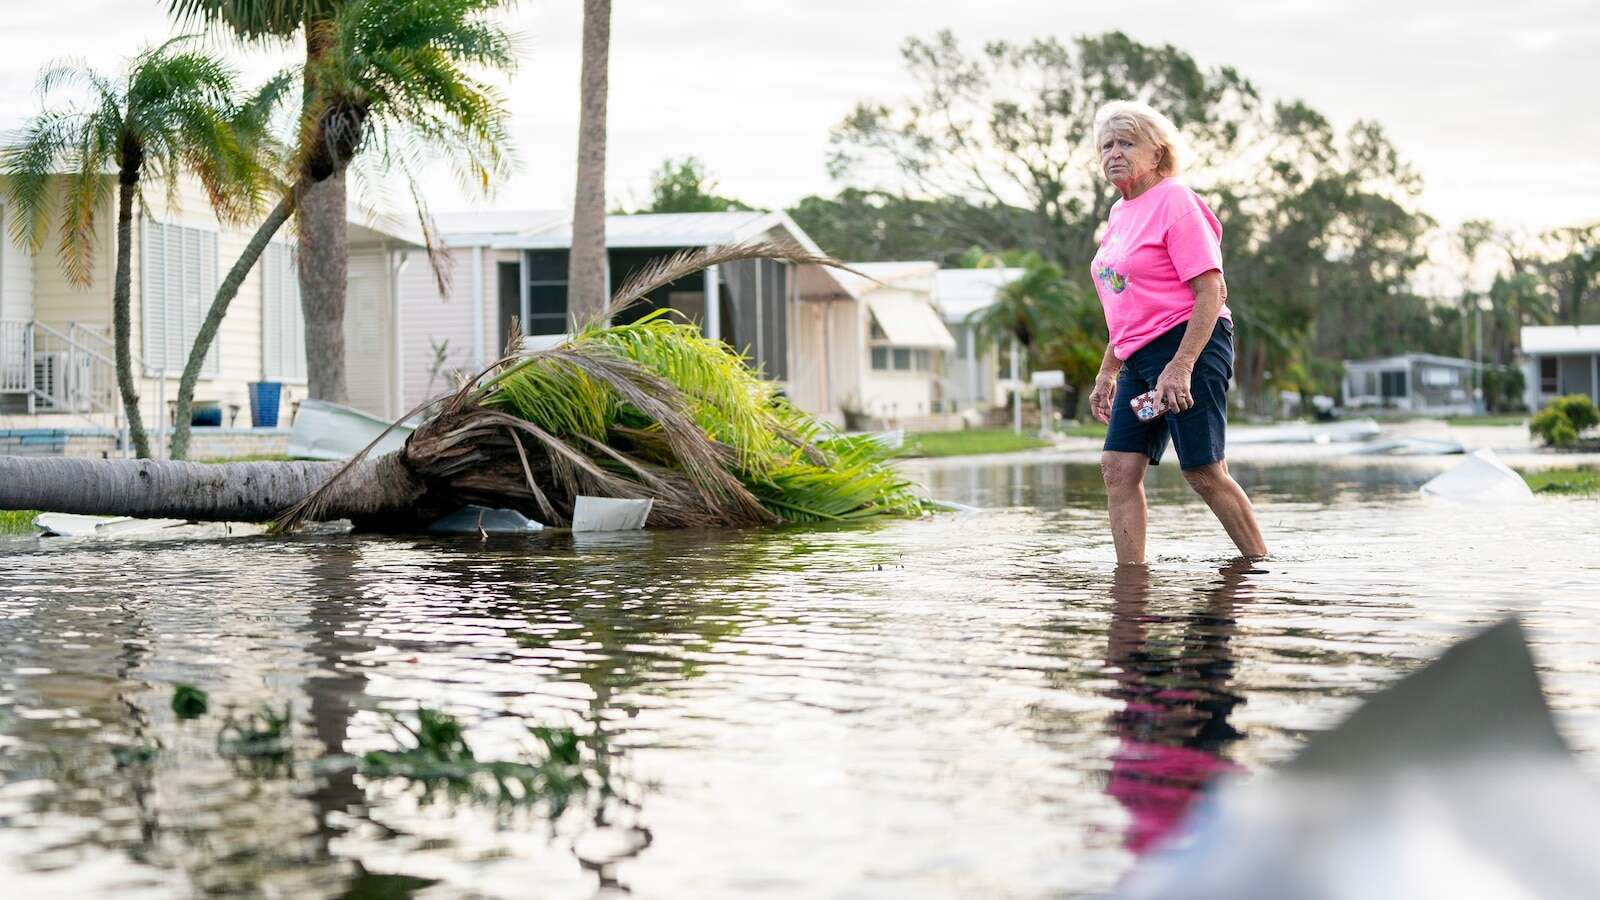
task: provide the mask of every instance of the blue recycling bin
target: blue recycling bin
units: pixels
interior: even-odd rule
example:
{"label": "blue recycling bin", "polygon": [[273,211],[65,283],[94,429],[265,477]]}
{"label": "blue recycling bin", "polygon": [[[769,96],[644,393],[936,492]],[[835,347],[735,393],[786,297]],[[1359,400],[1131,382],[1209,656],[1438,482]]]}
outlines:
{"label": "blue recycling bin", "polygon": [[278,424],[280,403],[282,391],[282,382],[248,382],[247,389],[251,411],[252,428],[276,428]]}
{"label": "blue recycling bin", "polygon": [[220,427],[222,423],[222,410],[220,405],[215,403],[195,404],[191,410],[191,426],[200,427]]}

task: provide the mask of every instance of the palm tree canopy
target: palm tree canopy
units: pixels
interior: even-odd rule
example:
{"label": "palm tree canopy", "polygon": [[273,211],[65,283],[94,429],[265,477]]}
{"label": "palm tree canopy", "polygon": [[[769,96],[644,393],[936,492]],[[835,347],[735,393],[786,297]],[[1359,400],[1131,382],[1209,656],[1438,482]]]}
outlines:
{"label": "palm tree canopy", "polygon": [[113,188],[109,173],[137,191],[149,180],[163,185],[171,202],[176,200],[179,173],[193,172],[205,187],[220,219],[240,222],[258,211],[268,173],[261,158],[270,141],[266,123],[291,81],[284,75],[274,79],[245,101],[238,101],[236,71],[209,53],[189,48],[195,38],[182,36],[147,50],[130,60],[123,79],[112,79],[76,60],[49,65],[40,75],[37,89],[47,105],[63,90],[78,89],[80,95],[45,111],[27,123],[0,152],[0,164],[13,205],[12,238],[36,251],[42,247],[52,218],[60,205],[60,256],[64,271],[74,283],[87,283],[97,212],[104,208]]}
{"label": "palm tree canopy", "polygon": [[343,4],[340,0],[169,0],[169,13],[182,24],[224,25],[244,40],[285,39],[292,37],[308,22],[332,18]]}
{"label": "palm tree canopy", "polygon": [[306,78],[318,88],[303,120],[302,163],[316,175],[345,164],[371,140],[381,165],[409,166],[428,153],[443,153],[457,163],[465,181],[481,189],[509,166],[509,140],[503,95],[496,87],[469,73],[474,69],[511,73],[517,66],[516,40],[488,14],[504,4],[504,0],[354,0],[343,6],[336,17],[313,27],[326,32],[328,51],[307,65]]}

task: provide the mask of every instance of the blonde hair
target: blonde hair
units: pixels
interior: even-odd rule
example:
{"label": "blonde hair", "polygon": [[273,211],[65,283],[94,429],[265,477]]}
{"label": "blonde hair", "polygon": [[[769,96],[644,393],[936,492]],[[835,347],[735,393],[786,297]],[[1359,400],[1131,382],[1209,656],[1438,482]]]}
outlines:
{"label": "blonde hair", "polygon": [[1128,132],[1141,141],[1157,146],[1162,152],[1156,173],[1167,178],[1179,176],[1188,157],[1188,148],[1176,126],[1169,118],[1146,103],[1126,100],[1112,100],[1100,107],[1095,116],[1095,142],[1097,149],[1108,131]]}

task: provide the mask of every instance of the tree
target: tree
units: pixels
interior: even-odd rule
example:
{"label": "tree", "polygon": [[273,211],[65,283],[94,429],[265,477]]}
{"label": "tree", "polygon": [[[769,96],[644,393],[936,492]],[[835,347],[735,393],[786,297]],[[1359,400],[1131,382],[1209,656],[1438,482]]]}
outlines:
{"label": "tree", "polygon": [[719,196],[716,192],[717,186],[700,160],[693,156],[686,156],[680,159],[666,159],[652,175],[650,187],[650,202],[636,212],[643,213],[685,213],[753,210],[752,207],[736,199]]}
{"label": "tree", "polygon": [[607,127],[608,66],[611,0],[584,0],[581,85],[581,99],[577,173],[568,282],[569,311],[574,324],[588,320],[605,305],[607,248],[605,234],[605,162]]}
{"label": "tree", "polygon": [[116,377],[131,441],[139,458],[151,456],[134,379],[131,346],[132,222],[146,182],[154,180],[175,199],[179,175],[191,172],[200,178],[220,220],[237,222],[249,213],[257,187],[248,158],[249,138],[241,134],[251,104],[237,105],[235,71],[211,55],[188,48],[193,38],[178,38],[134,56],[121,80],[113,80],[79,63],[62,63],[45,69],[37,86],[46,103],[63,87],[85,88],[88,102],[64,104],[31,120],[3,153],[7,190],[15,207],[11,229],[17,241],[38,251],[53,218],[60,216],[60,262],[70,282],[86,286],[92,279],[90,260],[99,215],[113,187],[105,172],[116,171],[117,235],[113,312]]}
{"label": "tree", "polygon": [[1555,248],[1554,256],[1542,265],[1546,280],[1555,293],[1561,318],[1569,325],[1585,324],[1584,307],[1600,290],[1600,221],[1586,226],[1575,226],[1553,229],[1545,237]]}
{"label": "tree", "polygon": [[[346,213],[346,188],[342,165],[337,165],[311,182],[316,185],[295,203],[301,237],[299,259],[300,294],[306,327],[308,394],[312,398],[343,402],[347,397],[343,347],[343,329],[348,247]],[[169,0],[169,11],[181,22],[224,26],[245,41],[260,43],[284,42],[303,32],[306,46],[302,86],[303,105],[308,109],[319,102],[320,91],[315,79],[330,48],[333,31],[332,23],[347,0]]]}
{"label": "tree", "polygon": [[707,266],[767,257],[799,265],[834,263],[790,246],[755,243],[688,252],[642,272],[620,289],[616,300],[557,348],[506,359],[444,400],[401,450],[375,459],[362,456],[348,463],[277,462],[199,465],[180,462],[0,458],[0,507],[209,520],[261,520],[280,515],[286,528],[305,521],[344,517],[386,531],[416,528],[467,503],[516,508],[555,526],[570,523],[577,495],[652,498],[655,526],[744,526],[793,522],[846,521],[872,516],[921,514],[930,507],[889,465],[889,450],[869,438],[839,436],[786,403],[777,384],[762,379],[725,343],[702,336],[696,325],[669,321],[664,310],[614,328],[605,324],[617,312],[660,288]]}
{"label": "tree", "polygon": [[1035,370],[1062,370],[1068,386],[1064,410],[1075,415],[1079,399],[1092,387],[1098,372],[1107,336],[1104,319],[1096,298],[1066,276],[1060,267],[1032,251],[999,255],[983,254],[970,261],[980,268],[1006,265],[1023,267],[1023,274],[1000,289],[994,304],[973,314],[972,319],[982,337],[992,341],[1015,339],[1027,352]]}
{"label": "tree", "polygon": [[[347,399],[343,329],[348,258],[347,170],[364,143],[376,133],[366,120],[366,102],[359,91],[359,80],[332,59],[340,34],[349,34],[337,20],[353,6],[363,5],[362,26],[385,30],[401,43],[433,47],[417,56],[390,58],[401,67],[384,74],[390,83],[416,78],[423,86],[441,86],[438,51],[449,46],[447,42],[430,43],[428,29],[443,18],[463,20],[505,5],[506,0],[407,0],[386,4],[363,4],[355,0],[168,0],[169,11],[181,22],[223,27],[248,43],[279,43],[303,34],[305,42],[302,95],[304,109],[321,111],[302,118],[300,173],[307,185],[295,208],[300,239],[298,258],[301,302],[306,326],[308,396],[340,403]],[[513,57],[504,30],[487,22],[476,23],[470,45],[452,53],[451,71],[457,75],[460,63],[506,69]],[[412,126],[425,148],[430,137],[444,138],[452,132],[422,112]],[[384,6],[392,10],[393,21],[383,21]],[[481,159],[484,166],[498,164],[498,159]],[[394,153],[388,161],[399,162],[403,155]]]}
{"label": "tree", "polygon": [[[443,155],[456,167],[464,185],[486,192],[510,165],[504,101],[496,89],[467,73],[473,68],[507,71],[515,66],[512,38],[487,14],[500,0],[351,0],[330,20],[317,26],[324,46],[315,71],[304,77],[320,85],[316,100],[300,112],[295,147],[286,162],[287,180],[276,203],[218,289],[190,355],[179,388],[172,458],[185,459],[190,431],[189,405],[207,352],[240,285],[278,229],[319,189],[318,184],[336,178],[363,154],[383,170],[398,173],[409,182],[425,235],[429,234],[427,210],[415,185],[414,165],[431,156]],[[442,290],[444,277],[430,241],[429,254]],[[307,321],[308,373],[314,352],[309,317]],[[302,219],[301,264],[304,270],[307,235]]]}
{"label": "tree", "polygon": [[806,196],[788,211],[797,224],[830,254],[838,258],[859,261],[930,259],[948,266],[961,266],[962,255],[974,245],[992,253],[1013,249],[1010,231],[994,228],[994,221],[1027,214],[1021,210],[983,208],[958,198],[914,199],[883,191],[846,187],[834,197]]}

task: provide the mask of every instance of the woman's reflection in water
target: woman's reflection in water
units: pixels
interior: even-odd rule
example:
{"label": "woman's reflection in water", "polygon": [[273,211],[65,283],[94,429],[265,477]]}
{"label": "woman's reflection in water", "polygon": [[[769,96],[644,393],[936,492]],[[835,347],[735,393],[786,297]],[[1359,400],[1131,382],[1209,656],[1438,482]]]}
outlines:
{"label": "woman's reflection in water", "polygon": [[1229,644],[1236,627],[1235,612],[1249,586],[1246,575],[1260,571],[1244,560],[1222,568],[1220,582],[1201,591],[1205,604],[1198,611],[1173,617],[1150,613],[1150,572],[1145,565],[1123,565],[1116,568],[1111,589],[1113,603],[1107,655],[1108,667],[1116,684],[1109,694],[1126,705],[1111,720],[1120,743],[1113,756],[1107,792],[1127,809],[1130,819],[1124,842],[1131,851],[1142,854],[1175,827],[1203,788],[1217,775],[1240,768],[1223,757],[1226,747],[1243,736],[1227,719],[1244,698],[1228,689],[1235,668]]}

